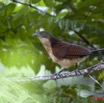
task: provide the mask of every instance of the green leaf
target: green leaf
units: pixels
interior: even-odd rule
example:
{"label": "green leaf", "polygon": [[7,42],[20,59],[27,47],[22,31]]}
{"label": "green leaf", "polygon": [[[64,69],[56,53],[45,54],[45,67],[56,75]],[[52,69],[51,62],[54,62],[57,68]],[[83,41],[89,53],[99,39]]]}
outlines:
{"label": "green leaf", "polygon": [[15,15],[14,13],[13,20],[19,19],[22,15],[23,16],[28,13],[28,7],[27,6],[23,6]]}
{"label": "green leaf", "polygon": [[40,2],[42,0],[29,0],[29,2],[34,4]]}
{"label": "green leaf", "polygon": [[68,0],[55,0],[59,2],[64,2]]}
{"label": "green leaf", "polygon": [[8,4],[10,5],[5,6],[3,10],[2,11],[2,15],[5,19],[6,18],[12,14],[13,10],[14,10],[16,5],[13,3]]}
{"label": "green leaf", "polygon": [[46,5],[46,6],[51,7],[53,7],[55,3],[54,0],[43,0]]}
{"label": "green leaf", "polygon": [[6,22],[0,21],[0,35],[4,35],[2,33],[7,30],[8,26]]}

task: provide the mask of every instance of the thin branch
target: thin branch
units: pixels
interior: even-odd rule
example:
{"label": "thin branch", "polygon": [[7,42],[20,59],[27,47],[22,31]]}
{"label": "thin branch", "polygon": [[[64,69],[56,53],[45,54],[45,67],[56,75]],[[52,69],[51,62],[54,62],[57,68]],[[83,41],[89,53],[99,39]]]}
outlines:
{"label": "thin branch", "polygon": [[37,10],[37,8],[31,4],[29,4],[22,2],[15,0],[10,0],[13,2],[18,3],[23,5],[28,6]]}
{"label": "thin branch", "polygon": [[[91,47],[96,50],[97,48],[86,38],[78,32],[74,30],[75,33],[87,44]],[[87,21],[87,19],[93,11],[95,7],[94,6],[87,12],[89,13],[85,16],[84,20]]]}
{"label": "thin branch", "polygon": [[96,82],[94,83],[96,83],[104,90],[103,86],[94,78],[89,74],[88,74],[90,78],[94,81]]}
{"label": "thin branch", "polygon": [[93,44],[92,45],[90,41],[78,32],[74,30],[73,30],[83,41],[91,47],[96,50],[97,49]]}
{"label": "thin branch", "polygon": [[43,11],[39,9],[35,6],[30,3],[29,4],[27,3],[21,2],[17,0],[10,0],[13,2],[21,4],[35,9],[37,11],[39,11],[46,14],[50,16],[55,17],[55,16]]}
{"label": "thin branch", "polygon": [[66,72],[59,75],[61,76],[57,75],[52,74],[54,75],[43,76],[39,76],[28,78],[20,78],[16,79],[18,78],[12,80],[15,80],[13,81],[20,82],[25,82],[38,81],[49,80],[53,80],[65,78],[77,76],[83,75],[91,73],[95,71],[98,71],[104,69],[104,62],[102,63],[100,63],[91,67],[89,67],[83,70],[74,71],[70,72]]}

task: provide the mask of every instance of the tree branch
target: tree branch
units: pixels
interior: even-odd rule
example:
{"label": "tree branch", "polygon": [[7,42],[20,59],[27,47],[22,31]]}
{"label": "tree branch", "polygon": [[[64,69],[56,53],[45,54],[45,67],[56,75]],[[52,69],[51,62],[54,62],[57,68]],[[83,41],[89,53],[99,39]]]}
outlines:
{"label": "tree branch", "polygon": [[35,6],[30,3],[30,4],[18,1],[19,0],[10,0],[13,2],[21,4],[35,9],[37,11],[41,11],[39,12],[45,13],[50,16],[55,17],[55,16],[43,11],[39,9]]}
{"label": "tree branch", "polygon": [[13,2],[18,3],[23,5],[28,6],[37,10],[38,10],[36,7],[31,4],[26,3],[15,0],[10,0]]}
{"label": "tree branch", "polygon": [[65,72],[61,74],[59,75],[61,76],[53,74],[52,75],[44,76],[39,76],[28,78],[19,78],[17,81],[17,77],[14,81],[21,82],[25,82],[38,81],[49,80],[53,80],[65,78],[71,77],[78,76],[91,73],[95,71],[98,71],[104,69],[104,62],[103,62],[101,63],[100,63],[91,67],[89,67],[83,70],[74,71],[70,72]]}
{"label": "tree branch", "polygon": [[87,38],[86,38],[78,32],[74,30],[73,30],[83,41],[91,47],[96,50],[97,48],[92,44],[91,43],[88,39],[87,41]]}

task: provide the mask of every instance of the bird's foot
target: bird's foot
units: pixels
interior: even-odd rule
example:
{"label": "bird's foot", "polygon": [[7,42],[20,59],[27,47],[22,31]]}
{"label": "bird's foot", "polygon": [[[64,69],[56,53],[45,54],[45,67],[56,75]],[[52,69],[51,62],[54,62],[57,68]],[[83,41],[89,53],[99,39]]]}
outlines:
{"label": "bird's foot", "polygon": [[58,73],[60,74],[61,73],[66,69],[61,69]]}
{"label": "bird's foot", "polygon": [[58,72],[53,74],[55,76],[59,76],[61,78],[62,77],[60,73]]}
{"label": "bird's foot", "polygon": [[78,68],[74,70],[75,73],[78,77],[79,73],[81,76],[82,74]]}
{"label": "bird's foot", "polygon": [[60,79],[61,77],[63,81],[64,81],[62,77],[61,72],[63,72],[65,70],[63,69],[58,72],[53,74],[54,77],[55,75],[60,77]]}

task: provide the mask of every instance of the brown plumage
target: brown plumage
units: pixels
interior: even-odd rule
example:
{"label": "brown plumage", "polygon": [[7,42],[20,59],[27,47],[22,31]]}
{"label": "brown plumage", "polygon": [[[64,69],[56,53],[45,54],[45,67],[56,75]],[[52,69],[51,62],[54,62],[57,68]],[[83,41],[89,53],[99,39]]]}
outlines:
{"label": "brown plumage", "polygon": [[59,59],[64,59],[62,58],[66,59],[71,58],[69,59],[78,58],[81,57],[79,58],[86,56],[90,54],[90,50],[84,47],[73,44],[70,43],[70,44],[66,42],[61,41],[57,43],[55,43],[57,44],[52,46],[53,54]]}
{"label": "brown plumage", "polygon": [[85,48],[85,47],[74,44],[69,43],[58,39],[53,36],[53,35],[46,31],[41,31],[43,32],[35,33],[34,35],[39,37],[40,40],[48,53],[51,58],[52,58],[53,62],[55,62],[59,64],[59,65],[65,69],[66,69],[71,66],[79,63],[86,59],[86,57],[88,57],[90,55],[104,53],[104,49],[96,50],[92,50]]}

